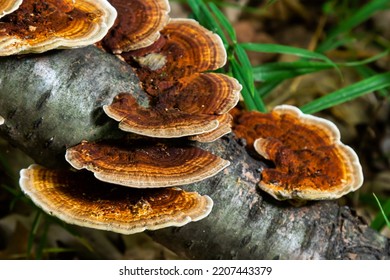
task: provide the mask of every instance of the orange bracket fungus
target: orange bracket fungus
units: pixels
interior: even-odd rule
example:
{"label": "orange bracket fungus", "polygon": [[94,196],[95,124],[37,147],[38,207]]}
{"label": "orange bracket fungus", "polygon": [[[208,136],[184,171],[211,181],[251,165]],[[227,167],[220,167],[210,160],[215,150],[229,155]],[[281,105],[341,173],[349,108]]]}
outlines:
{"label": "orange bracket fungus", "polygon": [[169,19],[168,13],[171,9],[167,0],[108,0],[118,11],[118,16],[113,27],[110,30],[102,42],[105,48],[116,54],[146,47],[152,44],[158,39],[160,35],[159,31],[168,23]]}
{"label": "orange bracket fungus", "polygon": [[78,1],[64,0],[48,0],[44,1],[24,0],[17,10],[1,18],[0,23],[0,55],[2,56],[23,53],[28,53],[33,52],[38,53],[57,48],[72,48],[90,45],[102,39],[113,24],[117,15],[116,10],[105,0],[82,0]]}
{"label": "orange bracket fungus", "polygon": [[23,0],[0,0],[0,18],[16,10],[21,4]]}
{"label": "orange bracket fungus", "polygon": [[119,126],[122,130],[144,136],[131,135],[120,140],[93,142],[85,141],[67,149],[65,159],[76,169],[86,169],[93,172],[61,170],[51,170],[35,165],[21,171],[20,186],[31,199],[45,211],[69,223],[127,234],[170,226],[180,226],[192,221],[200,220],[209,214],[213,205],[211,198],[171,187],[197,182],[213,176],[228,166],[230,162],[181,140],[159,140],[142,137],[171,138],[187,136],[192,140],[211,142],[231,131],[231,116],[228,112],[238,103],[241,86],[236,80],[226,75],[202,72],[219,69],[226,63],[226,52],[219,36],[202,27],[195,20],[179,19],[168,21],[169,6],[167,0],[130,1],[116,0],[84,1],[50,0],[41,2],[26,0],[18,9],[0,20],[0,55],[45,51],[56,47],[67,48],[83,46],[97,42],[108,51],[122,56],[134,69],[149,100],[148,107],[143,107],[131,93],[118,93],[111,105],[103,106],[103,110],[110,117],[120,122]]}
{"label": "orange bracket fungus", "polygon": [[107,142],[90,143],[86,141],[74,147],[68,148],[66,154],[66,159],[74,168],[79,169],[85,168],[93,172],[98,179],[107,182],[137,188],[152,188],[183,185],[193,183],[211,177],[229,165],[229,162],[199,148],[185,145],[152,142],[144,139],[125,143],[123,139],[120,143]]}
{"label": "orange bracket fungus", "polygon": [[209,214],[214,203],[208,196],[201,196],[195,192],[186,192],[177,188],[141,189],[127,188],[98,181],[91,174],[61,170],[50,170],[37,165],[33,165],[20,171],[20,185],[23,191],[31,200],[45,211],[71,224],[126,234],[131,234],[147,230],[154,230],[170,226],[182,226],[192,221],[200,220]]}
{"label": "orange bracket fungus", "polygon": [[262,169],[262,179],[259,184],[260,188],[279,200],[293,199],[297,201],[335,199],[360,188],[363,182],[362,169],[356,154],[350,147],[341,143],[339,130],[333,123],[325,119],[302,113],[298,108],[287,105],[276,106],[270,113],[266,114],[253,112],[244,114],[239,118],[235,131],[237,136],[249,139],[248,144],[253,143],[254,149],[264,158],[271,161],[276,166]]}
{"label": "orange bracket fungus", "polygon": [[124,59],[135,67],[136,72],[142,83],[145,90],[152,95],[160,93],[161,91],[170,87],[183,77],[188,77],[194,74],[217,69],[225,65],[227,58],[226,52],[222,41],[218,35],[206,29],[194,20],[188,19],[172,19],[161,31],[161,38],[148,47],[130,52],[125,52],[121,54]]}
{"label": "orange bracket fungus", "polygon": [[[122,53],[121,56],[134,67],[141,82],[143,88],[150,96],[150,107],[139,106],[130,94],[121,94],[116,97],[111,105],[104,107],[106,114],[112,118],[120,122],[119,126],[122,130],[152,137],[165,138],[199,135],[196,139],[200,141],[212,141],[231,131],[230,126],[230,117],[226,114],[238,103],[241,86],[235,79],[225,75],[213,73],[201,73],[205,71],[218,69],[226,63],[226,53],[220,37],[199,25],[196,21],[187,19],[172,19],[161,31],[161,38],[149,47],[131,52]],[[200,135],[206,133],[204,137]]]}
{"label": "orange bracket fungus", "polygon": [[190,136],[189,139],[194,141],[201,142],[212,142],[231,132],[231,127],[233,119],[233,118],[229,113],[225,113],[225,114],[220,115],[217,117],[218,123],[218,127],[214,130],[200,134]]}
{"label": "orange bracket fungus", "polygon": [[122,130],[148,136],[162,138],[170,138],[201,134],[212,131],[216,129],[226,121],[230,117],[224,116],[238,101],[241,87],[236,80],[221,74],[208,73],[198,75],[189,81],[184,81],[169,91],[163,93],[152,99],[150,108],[146,108],[138,105],[133,97],[128,94],[121,94],[116,97],[111,105],[104,106],[104,110],[108,116],[120,122],[119,126]]}

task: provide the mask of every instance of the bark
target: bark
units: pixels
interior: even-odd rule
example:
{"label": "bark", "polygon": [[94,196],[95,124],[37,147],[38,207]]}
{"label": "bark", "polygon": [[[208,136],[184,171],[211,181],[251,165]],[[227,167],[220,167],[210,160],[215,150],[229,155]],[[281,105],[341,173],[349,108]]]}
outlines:
{"label": "bark", "polygon": [[[212,178],[182,188],[189,190],[195,190],[202,194],[207,194],[216,202],[212,212],[206,219],[178,228],[169,228],[148,233],[157,241],[184,257],[196,259],[389,259],[390,252],[389,240],[371,229],[348,208],[339,206],[335,201],[311,202],[301,207],[294,207],[284,202],[278,202],[255,187],[260,177],[258,169],[261,163],[250,157],[245,151],[244,147],[231,134],[211,144],[195,144],[231,161],[231,165],[222,172]],[[5,118],[5,124],[0,126],[0,135],[27,153],[37,162],[49,167],[65,166],[64,155],[66,147],[79,143],[82,139],[91,140],[110,137],[118,137],[123,134],[117,128],[117,124],[104,115],[101,106],[109,103],[118,92],[132,92],[143,106],[147,106],[147,97],[139,88],[137,79],[128,66],[113,56],[102,52],[91,46],[84,49],[56,51],[40,55],[4,58],[0,59],[0,115]]]}

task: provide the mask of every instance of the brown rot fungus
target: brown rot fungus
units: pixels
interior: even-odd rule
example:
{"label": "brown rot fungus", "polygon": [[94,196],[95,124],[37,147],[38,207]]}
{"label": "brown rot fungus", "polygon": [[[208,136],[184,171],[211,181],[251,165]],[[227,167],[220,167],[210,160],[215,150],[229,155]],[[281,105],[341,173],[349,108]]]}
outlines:
{"label": "brown rot fungus", "polygon": [[209,214],[212,208],[213,202],[208,196],[201,196],[197,193],[184,191],[176,188],[142,189],[128,188],[112,184],[105,183],[95,179],[91,174],[82,172],[75,172],[64,170],[51,170],[37,165],[33,165],[20,171],[20,185],[22,189],[31,199],[35,204],[40,206],[46,212],[59,218],[68,223],[86,227],[112,231],[125,234],[131,234],[147,230],[154,230],[170,226],[182,226],[192,221],[200,220]]}
{"label": "brown rot fungus", "polygon": [[207,178],[213,176],[228,165],[230,163],[204,150],[193,146],[163,143],[143,139],[124,142],[124,140],[116,141],[92,143],[84,142],[74,147],[67,149],[66,155],[66,159],[74,168],[79,169],[85,168],[93,172],[96,178],[103,181],[135,188],[153,188],[183,185],[193,183]]}
{"label": "brown rot fungus", "polygon": [[360,188],[363,182],[362,168],[355,152],[348,146],[341,143],[339,130],[333,123],[325,119],[302,113],[298,108],[287,105],[276,106],[269,114],[254,112],[246,113],[240,116],[234,129],[236,136],[245,138],[249,147],[253,146],[257,153],[274,164],[274,167],[264,168],[261,175],[260,188],[279,200],[293,199],[298,201],[335,199]]}
{"label": "brown rot fungus", "polygon": [[16,10],[21,4],[23,0],[0,0],[0,18]]}
{"label": "brown rot fungus", "polygon": [[118,11],[118,16],[114,25],[104,39],[102,43],[105,48],[114,54],[118,54],[146,47],[152,44],[159,38],[161,29],[168,23],[169,19],[168,13],[171,9],[167,0],[108,0]]}
{"label": "brown rot fungus", "polygon": [[210,142],[230,132],[230,120],[229,111],[238,103],[241,86],[235,79],[225,75],[213,73],[202,73],[206,71],[215,70],[223,66],[226,61],[226,53],[220,37],[199,25],[196,21],[188,19],[172,19],[161,31],[161,38],[150,46],[143,49],[120,54],[124,59],[134,67],[144,90],[149,94],[150,102],[148,107],[140,106],[131,94],[122,93],[116,97],[111,105],[104,107],[106,114],[112,118],[120,122],[119,126],[122,130],[152,137],[169,138],[198,135],[194,140]]}
{"label": "brown rot fungus", "polygon": [[82,0],[78,1],[64,0],[48,0],[42,1],[28,0],[24,0],[18,9],[0,19],[0,56],[24,53],[40,53],[51,49],[60,48],[75,48],[90,45],[101,40],[106,34],[108,30],[113,24],[117,14],[115,9],[105,0]]}
{"label": "brown rot fungus", "polygon": [[[140,85],[149,101],[147,105],[137,103],[137,95],[140,91],[129,93],[118,93],[111,104],[101,107],[107,115],[120,122],[119,127],[129,133],[120,139],[91,142],[85,140],[77,145],[67,148],[65,158],[73,168],[68,170],[50,170],[35,164],[20,171],[20,186],[24,193],[46,212],[72,224],[127,234],[173,226],[179,226],[205,218],[211,211],[213,203],[210,197],[172,187],[194,183],[215,175],[229,165],[228,161],[198,147],[191,140],[210,142],[230,132],[232,118],[229,112],[238,102],[241,86],[236,80],[226,75],[207,72],[222,67],[226,61],[226,53],[221,40],[217,35],[199,25],[196,21],[183,19],[169,20],[168,13],[170,9],[167,0],[143,1],[134,0],[86,1],[56,0],[41,1],[25,0],[18,9],[0,20],[0,55],[6,55],[33,52],[43,52],[50,49],[79,47],[95,43],[129,63],[139,77]],[[185,137],[184,139],[160,139]]]}

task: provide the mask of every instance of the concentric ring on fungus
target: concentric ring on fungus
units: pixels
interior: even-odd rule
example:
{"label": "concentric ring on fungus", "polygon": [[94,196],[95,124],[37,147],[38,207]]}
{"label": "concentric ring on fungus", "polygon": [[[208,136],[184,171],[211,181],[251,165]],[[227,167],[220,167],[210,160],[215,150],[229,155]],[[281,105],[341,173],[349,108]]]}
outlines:
{"label": "concentric ring on fungus", "polygon": [[48,0],[44,1],[24,0],[17,10],[5,16],[0,19],[0,56],[24,53],[38,53],[57,48],[75,48],[90,45],[101,40],[105,35],[114,22],[117,14],[115,9],[105,0],[81,0],[77,1],[65,0]]}
{"label": "concentric ring on fungus", "polygon": [[[188,19],[173,19],[161,30],[161,38],[149,47],[134,51],[120,54],[124,59],[133,66],[141,82],[142,87],[148,94],[150,98],[149,107],[139,106],[131,93],[122,93],[115,98],[111,105],[104,106],[104,110],[108,116],[120,122],[119,126],[122,130],[151,137],[164,138],[174,138],[186,136],[200,135],[190,139],[198,139],[205,142],[213,141],[225,134],[230,132],[229,116],[223,116],[238,103],[241,86],[236,79],[223,74],[201,72],[218,69],[226,63],[226,52],[219,36],[199,25],[196,21]],[[207,134],[202,138],[201,134]]]}
{"label": "concentric ring on fungus", "polygon": [[[230,119],[227,112],[235,106],[238,102],[241,85],[234,79],[222,74],[209,73],[194,75],[189,78],[183,79],[174,87],[151,99],[149,108],[138,105],[135,99],[132,95],[124,93],[118,95],[111,104],[103,107],[106,114],[119,122],[119,128],[125,131],[147,136],[161,138],[172,138],[196,135],[207,133],[202,139],[207,139],[208,142],[213,141],[225,134],[230,132]],[[216,133],[209,134],[218,128],[220,127]]]}
{"label": "concentric ring on fungus", "polygon": [[237,136],[251,139],[256,138],[253,144],[254,148],[262,157],[273,162],[276,167],[264,168],[261,175],[260,188],[279,200],[291,199],[298,200],[321,200],[338,198],[361,187],[363,182],[362,168],[355,151],[340,141],[340,134],[338,128],[331,122],[325,119],[302,113],[296,106],[282,105],[274,108],[270,113],[266,114],[255,112],[244,114],[240,117],[234,130]]}
{"label": "concentric ring on fungus", "polygon": [[145,139],[127,142],[122,141],[89,142],[85,141],[78,145],[67,149],[66,155],[66,159],[74,168],[79,169],[84,168],[93,172],[98,179],[107,182],[120,185],[137,188],[154,188],[183,185],[200,181],[213,176],[229,165],[229,161],[224,160],[202,149],[184,144],[173,143],[175,144],[162,143]]}
{"label": "concentric ring on fungus", "polygon": [[171,9],[167,0],[110,0],[109,2],[118,10],[118,16],[113,27],[110,30],[103,40],[103,46],[114,54],[118,54],[132,50],[143,48],[148,46],[155,42],[159,38],[161,29],[168,23],[169,19],[168,13]]}
{"label": "concentric ring on fungus", "polygon": [[0,18],[16,10],[22,4],[23,0],[0,0]]}
{"label": "concentric ring on fungus", "polygon": [[94,178],[90,172],[73,172],[66,170],[52,170],[36,165],[32,165],[27,169],[21,169],[19,183],[22,190],[32,201],[46,212],[59,218],[68,223],[86,227],[116,232],[124,234],[131,234],[148,230],[154,230],[171,226],[182,226],[192,221],[197,221],[207,216],[212,209],[213,201],[207,196],[201,196],[195,192],[186,192],[177,188],[143,189],[128,188],[102,182]]}

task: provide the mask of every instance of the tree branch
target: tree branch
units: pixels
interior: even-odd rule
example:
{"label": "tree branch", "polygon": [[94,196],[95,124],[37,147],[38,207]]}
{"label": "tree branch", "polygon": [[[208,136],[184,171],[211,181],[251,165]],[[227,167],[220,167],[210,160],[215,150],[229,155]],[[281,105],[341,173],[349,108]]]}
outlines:
{"label": "tree branch", "polygon": [[[193,143],[231,161],[230,166],[214,177],[182,188],[194,190],[202,194],[207,194],[216,202],[213,211],[207,218],[199,222],[189,224],[181,228],[169,228],[149,233],[153,238],[180,255],[190,258],[203,259],[388,259],[390,254],[389,240],[368,227],[346,207],[341,207],[334,201],[311,202],[304,206],[297,208],[285,203],[276,201],[256,188],[256,184],[260,178],[258,168],[260,163],[249,156],[242,145],[230,135],[210,144]],[[141,90],[131,68],[113,56],[102,52],[94,47],[82,48],[84,49],[55,51],[40,55],[0,58],[0,115],[4,117],[6,123],[0,126],[0,135],[30,155],[36,162],[49,167],[68,166],[64,159],[65,149],[82,141],[123,136],[117,128],[117,123],[106,117],[102,109],[102,105],[111,103],[113,97],[120,92],[132,92],[142,106],[148,106],[147,96]]]}

